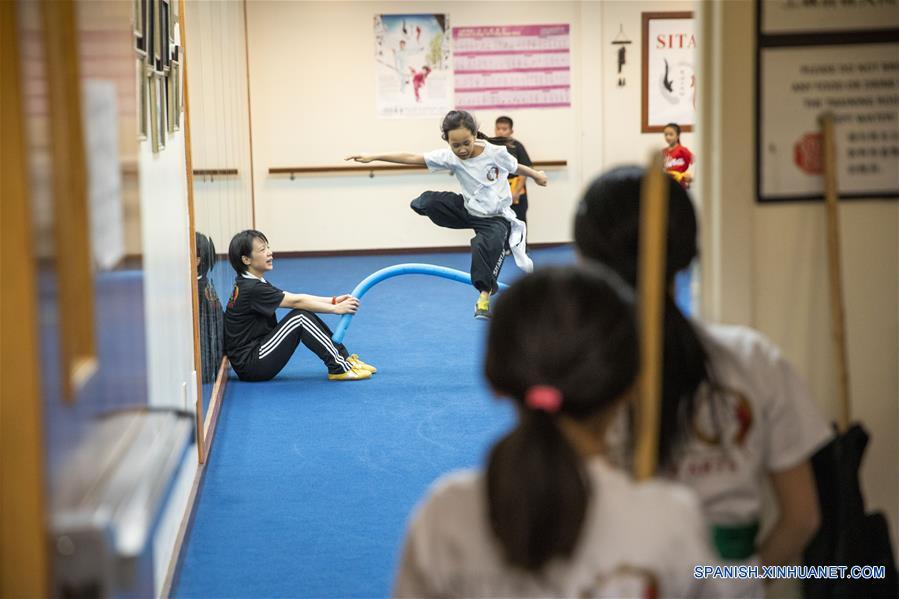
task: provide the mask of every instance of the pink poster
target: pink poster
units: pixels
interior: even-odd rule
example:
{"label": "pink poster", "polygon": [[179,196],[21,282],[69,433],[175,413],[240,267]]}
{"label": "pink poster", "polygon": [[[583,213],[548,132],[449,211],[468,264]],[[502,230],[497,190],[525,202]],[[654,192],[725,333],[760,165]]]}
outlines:
{"label": "pink poster", "polygon": [[460,109],[553,108],[570,107],[570,48],[568,24],[545,25],[453,27],[455,106]]}

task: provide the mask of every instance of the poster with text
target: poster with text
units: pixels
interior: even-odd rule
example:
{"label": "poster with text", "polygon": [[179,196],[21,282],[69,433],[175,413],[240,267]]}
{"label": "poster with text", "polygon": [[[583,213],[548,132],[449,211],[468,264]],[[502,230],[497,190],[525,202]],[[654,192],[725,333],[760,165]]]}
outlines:
{"label": "poster with text", "polygon": [[762,48],[761,53],[759,159],[759,201],[771,201],[820,198],[823,194],[820,126],[817,118],[826,111],[834,114],[839,190],[842,197],[896,197],[899,193],[899,50],[899,44],[861,44],[853,45]]}
{"label": "poster with text", "polygon": [[683,131],[691,131],[696,119],[695,114],[697,87],[695,60],[697,43],[692,12],[663,12],[659,13],[642,13],[642,118],[641,133],[661,132],[667,123],[677,123]]}
{"label": "poster with text", "polygon": [[440,14],[405,14],[387,15],[374,16],[377,114],[382,118],[419,118],[443,116],[452,107],[452,75],[450,67],[451,41],[448,32],[448,16]]}
{"label": "poster with text", "polygon": [[456,108],[463,109],[559,108],[570,106],[570,45],[568,24],[550,24],[546,25],[453,27],[455,98]]}

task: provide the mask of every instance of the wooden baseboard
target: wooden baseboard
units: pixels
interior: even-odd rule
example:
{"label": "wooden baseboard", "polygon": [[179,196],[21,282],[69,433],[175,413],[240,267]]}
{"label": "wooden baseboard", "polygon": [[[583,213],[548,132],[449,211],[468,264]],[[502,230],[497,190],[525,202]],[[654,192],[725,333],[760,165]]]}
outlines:
{"label": "wooden baseboard", "polygon": [[213,439],[221,404],[228,379],[229,363],[227,357],[223,357],[211,395],[209,407],[203,424],[204,434],[196,441],[204,445],[202,453],[205,458],[199,464],[188,499],[186,509],[178,531],[164,582],[158,596],[164,598],[170,597],[181,566],[181,551],[192,526],[198,496]]}
{"label": "wooden baseboard", "polygon": [[205,463],[199,463],[187,502],[185,513],[181,521],[178,531],[165,578],[157,597],[162,598],[167,598],[171,596],[174,583],[177,579],[181,565],[181,554],[183,546],[193,524],[195,509],[200,487],[205,471]]}
{"label": "wooden baseboard", "polygon": [[213,440],[218,417],[224,393],[228,381],[229,359],[224,355],[221,362],[216,381],[213,388],[207,412],[205,415],[204,432],[204,455],[208,461]]}

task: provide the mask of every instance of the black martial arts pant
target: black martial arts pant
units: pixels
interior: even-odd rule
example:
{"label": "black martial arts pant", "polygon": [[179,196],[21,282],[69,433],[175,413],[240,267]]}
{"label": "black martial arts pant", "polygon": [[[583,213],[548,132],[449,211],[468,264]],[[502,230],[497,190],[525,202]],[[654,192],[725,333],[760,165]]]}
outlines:
{"label": "black martial arts pant", "polygon": [[470,215],[465,208],[462,195],[451,192],[437,192],[427,191],[412,201],[411,208],[417,213],[427,217],[438,226],[454,229],[474,229],[475,237],[471,239],[471,260],[470,273],[473,284],[478,290],[492,293],[497,290],[497,279],[505,256],[504,252],[512,226],[504,217],[478,217]]}
{"label": "black martial arts pant", "polygon": [[517,218],[526,224],[527,222],[526,216],[528,208],[528,201],[527,194],[522,194],[519,199],[519,201],[517,204],[513,203],[511,207]]}
{"label": "black martial arts pant", "polygon": [[344,345],[332,341],[332,330],[315,314],[306,310],[294,309],[289,312],[269,334],[265,336],[244,367],[237,372],[240,379],[250,381],[262,381],[271,379],[279,373],[287,363],[301,342],[324,362],[330,374],[340,374],[348,371],[352,368],[347,359],[349,354]]}

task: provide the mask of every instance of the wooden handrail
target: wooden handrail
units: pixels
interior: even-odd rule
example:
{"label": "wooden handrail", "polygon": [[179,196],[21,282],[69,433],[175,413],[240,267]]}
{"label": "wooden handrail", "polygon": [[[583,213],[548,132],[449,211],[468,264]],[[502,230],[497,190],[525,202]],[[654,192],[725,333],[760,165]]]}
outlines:
{"label": "wooden handrail", "polygon": [[[427,167],[423,165],[387,165],[379,164],[373,165],[327,166],[305,167],[272,167],[267,170],[270,175],[290,174],[292,180],[295,175],[301,175],[331,173],[344,173],[348,174],[367,173],[373,178],[375,172],[406,171],[426,171]],[[532,165],[535,168],[544,168],[563,167],[567,166],[567,160],[534,161]]]}
{"label": "wooden handrail", "polygon": [[192,169],[192,173],[194,177],[201,177],[204,182],[209,178],[209,181],[214,182],[216,176],[238,176],[238,169],[234,168],[223,168],[221,169]]}
{"label": "wooden handrail", "polygon": [[238,175],[238,169],[234,168],[227,168],[223,169],[193,169],[193,174],[197,176],[227,175]]}

